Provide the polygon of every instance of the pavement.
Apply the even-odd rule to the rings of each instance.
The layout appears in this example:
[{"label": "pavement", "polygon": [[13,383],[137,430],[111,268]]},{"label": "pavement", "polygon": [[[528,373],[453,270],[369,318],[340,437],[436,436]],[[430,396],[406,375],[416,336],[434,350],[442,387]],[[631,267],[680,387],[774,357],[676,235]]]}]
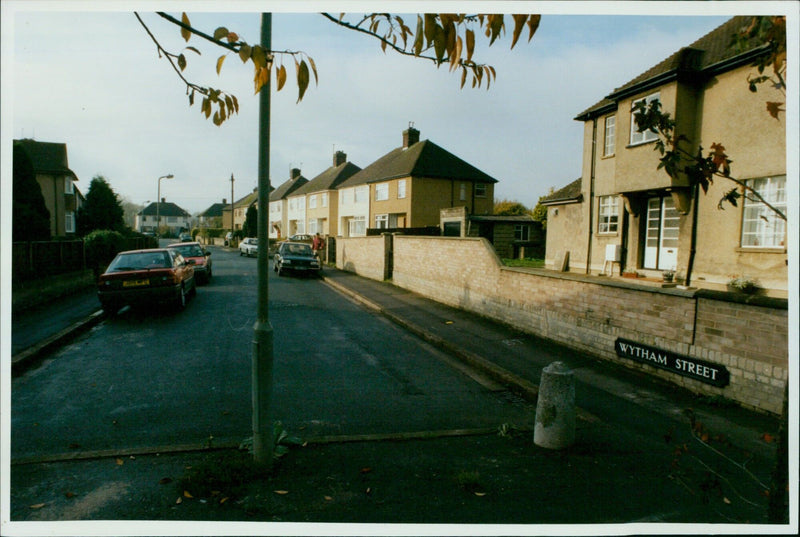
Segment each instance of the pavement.
[{"label": "pavement", "polygon": [[[86,454],[69,458],[11,460],[10,516],[2,515],[4,536],[27,531],[27,524],[39,521],[102,521],[111,533],[117,527],[149,534],[209,534],[231,531],[208,521],[269,522],[235,529],[239,532],[346,534],[532,534],[572,532],[573,524],[599,524],[598,534],[623,523],[626,532],[661,533],[666,522],[671,533],[695,533],[742,525],[749,534],[769,523],[768,510],[780,426],[778,418],[748,411],[723,400],[700,397],[638,372],[633,372],[526,334],[500,323],[435,302],[392,285],[328,267],[321,276],[329,286],[401,326],[509,389],[509,397],[535,402],[542,369],[557,360],[570,366],[576,381],[577,425],[574,445],[554,451],[535,445],[532,431],[505,423],[496,430],[434,431],[393,435],[366,435],[298,439],[271,468],[260,468],[237,446],[175,446],[156,453],[123,452]],[[80,293],[12,317],[14,373],[21,374],[48,353],[102,319],[98,304]],[[770,532],[796,533],[796,516],[791,525],[771,525]],[[200,524],[196,531],[173,524]],[[105,534],[95,526],[86,533]],[[155,527],[140,521],[158,521]]]}]

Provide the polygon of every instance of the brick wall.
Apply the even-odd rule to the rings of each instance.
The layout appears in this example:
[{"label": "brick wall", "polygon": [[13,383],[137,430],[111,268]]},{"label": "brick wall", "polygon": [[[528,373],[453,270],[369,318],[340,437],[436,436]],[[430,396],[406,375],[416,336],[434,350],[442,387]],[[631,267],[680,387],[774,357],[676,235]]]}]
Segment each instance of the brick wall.
[{"label": "brick wall", "polygon": [[[393,241],[392,283],[438,301],[499,320],[524,331],[613,362],[649,373],[698,393],[724,396],[750,408],[777,414],[781,412],[784,384],[788,377],[788,313],[785,300],[744,300],[723,292],[688,290],[650,286],[621,280],[542,270],[534,271],[503,266],[489,243],[481,238],[417,237],[397,235]],[[717,387],[617,356],[613,345],[618,337],[724,366],[730,373],[730,385]],[[347,239],[346,253],[352,261],[337,266],[369,277],[382,272],[379,267],[385,256],[385,243],[371,239]]]},{"label": "brick wall", "polygon": [[357,273],[365,277],[378,280],[386,280],[386,256],[387,236],[372,236],[368,237],[345,238],[337,237],[336,242],[336,265],[339,269]]}]

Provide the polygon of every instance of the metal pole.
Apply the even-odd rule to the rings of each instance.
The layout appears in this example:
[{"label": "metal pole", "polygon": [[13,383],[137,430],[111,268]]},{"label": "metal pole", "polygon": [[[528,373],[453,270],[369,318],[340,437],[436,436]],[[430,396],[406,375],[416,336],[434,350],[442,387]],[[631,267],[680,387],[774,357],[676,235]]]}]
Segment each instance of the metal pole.
[{"label": "metal pole", "polygon": [[[270,131],[270,95],[271,87],[268,81],[261,89],[259,96],[259,139],[257,235],[259,240],[257,269],[257,318],[254,325],[252,366],[253,446],[255,462],[268,465],[272,464],[274,447],[273,428],[270,412],[271,406],[273,362],[273,331],[268,318],[268,217],[270,182],[269,177]],[[267,67],[271,69],[271,13],[261,13],[261,44],[270,56]]]},{"label": "metal pole", "polygon": [[231,177],[231,239],[228,245],[228,247],[233,240],[234,226],[234,210],[235,206],[234,195],[234,176],[232,172]]},{"label": "metal pole", "polygon": [[169,179],[173,178],[173,174],[167,174],[169,175],[162,176],[158,178],[158,186],[157,209],[157,214],[156,229],[155,236],[158,237],[160,228],[160,198],[161,200],[160,191],[160,183],[162,179]]}]

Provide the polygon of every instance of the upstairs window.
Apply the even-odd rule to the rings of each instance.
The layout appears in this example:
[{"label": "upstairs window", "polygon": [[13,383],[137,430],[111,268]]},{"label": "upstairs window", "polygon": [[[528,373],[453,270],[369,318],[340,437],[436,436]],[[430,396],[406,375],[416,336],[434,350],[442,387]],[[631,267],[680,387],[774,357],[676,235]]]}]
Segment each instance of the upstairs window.
[{"label": "upstairs window", "polygon": [[369,187],[365,185],[366,186],[359,186],[354,189],[354,203],[361,203],[368,202]]},{"label": "upstairs window", "polygon": [[379,183],[375,185],[375,201],[384,201],[389,199],[388,183]]},{"label": "upstairs window", "polygon": [[398,191],[397,195],[398,199],[402,199],[406,197],[406,180],[402,179],[397,182],[398,187]]},{"label": "upstairs window", "polygon": [[611,156],[615,154],[615,116],[609,116],[605,118],[604,141],[604,156]]},{"label": "upstairs window", "polygon": [[475,186],[475,196],[478,198],[483,198],[487,197],[487,187],[486,183],[476,183]]},{"label": "upstairs window", "polygon": [[467,186],[466,183],[460,183],[460,189],[459,200],[461,201],[465,201],[466,199]]},{"label": "upstairs window", "polygon": [[618,196],[601,196],[599,199],[600,207],[599,214],[598,233],[618,233],[619,208],[619,200]]},{"label": "upstairs window", "polygon": [[[786,221],[777,216],[774,212],[762,202],[745,197],[743,211],[742,232],[741,243],[742,247],[761,248],[785,248]],[[787,210],[786,197],[786,176],[769,177],[749,180],[745,183],[760,194],[766,201],[785,215]]]},{"label": "upstairs window", "polygon": [[324,209],[325,208],[328,206],[328,194],[326,193],[322,193],[321,196],[321,205]]},{"label": "upstairs window", "polygon": [[313,195],[309,197],[309,205],[308,205],[310,209],[316,209],[317,207],[317,195]]},{"label": "upstairs window", "polygon": [[652,101],[657,101],[661,98],[659,93],[655,93],[642,99],[637,100],[632,103],[631,116],[631,128],[630,145],[636,145],[654,141],[658,138],[657,134],[649,130],[642,132],[638,132],[635,118],[635,114],[633,110],[638,102],[644,102],[648,107]]},{"label": "upstairs window", "polygon": [[73,181],[69,177],[65,177],[65,181],[64,190],[65,194],[74,194],[74,186]]},{"label": "upstairs window", "polygon": [[75,217],[74,212],[65,212],[65,233],[75,233]]}]

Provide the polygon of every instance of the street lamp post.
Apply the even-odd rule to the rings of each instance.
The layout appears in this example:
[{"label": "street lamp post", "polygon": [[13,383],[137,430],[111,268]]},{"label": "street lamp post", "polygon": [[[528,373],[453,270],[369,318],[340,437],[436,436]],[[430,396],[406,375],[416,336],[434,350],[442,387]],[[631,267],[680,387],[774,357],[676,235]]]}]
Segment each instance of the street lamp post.
[{"label": "street lamp post", "polygon": [[160,193],[160,184],[162,179],[172,179],[173,177],[172,173],[158,178],[158,190],[157,205],[156,226],[156,230],[155,234],[157,238],[160,230],[160,202],[161,198]]}]

